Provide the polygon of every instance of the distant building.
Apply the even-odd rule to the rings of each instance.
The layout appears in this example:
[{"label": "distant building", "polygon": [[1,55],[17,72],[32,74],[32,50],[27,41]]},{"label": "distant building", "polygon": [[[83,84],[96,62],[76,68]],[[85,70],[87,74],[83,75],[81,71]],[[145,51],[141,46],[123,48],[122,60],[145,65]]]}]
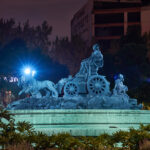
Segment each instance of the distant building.
[{"label": "distant building", "polygon": [[150,32],[150,5],[145,6],[141,7],[141,24],[142,34],[146,32]]},{"label": "distant building", "polygon": [[120,39],[121,36],[126,34],[127,30],[127,27],[132,28],[136,27],[140,29],[142,34],[146,32],[150,31],[150,6],[146,5],[147,6],[143,6],[143,3],[139,0],[88,0],[88,2],[74,15],[72,20],[71,21],[71,36],[80,35],[83,40],[89,45],[91,45],[93,39],[99,42],[103,48],[108,50],[111,46],[111,42],[114,40],[116,41]]}]

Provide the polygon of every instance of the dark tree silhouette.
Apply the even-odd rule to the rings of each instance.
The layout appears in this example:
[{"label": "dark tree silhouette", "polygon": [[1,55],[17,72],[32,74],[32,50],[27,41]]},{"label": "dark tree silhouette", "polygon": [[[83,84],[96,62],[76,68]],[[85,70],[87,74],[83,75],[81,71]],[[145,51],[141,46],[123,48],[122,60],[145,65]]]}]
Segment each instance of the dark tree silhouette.
[{"label": "dark tree silhouette", "polygon": [[59,38],[57,37],[52,46],[52,48],[50,52],[49,53],[50,57],[55,61],[57,61],[62,64],[67,65],[68,69],[69,67],[70,74],[74,75],[75,74],[76,74],[80,67],[80,64],[82,60],[90,56],[91,52],[91,48],[90,50],[86,45],[86,43],[78,36],[76,36],[72,38],[72,41],[68,41],[70,40],[66,37],[62,38]]},{"label": "dark tree silhouette", "polygon": [[33,49],[37,48],[37,47],[45,51],[47,51],[48,50],[51,43],[49,39],[49,35],[50,36],[52,31],[52,27],[48,25],[47,21],[42,21],[44,22],[40,25],[36,26],[30,26],[28,19],[24,24],[16,24],[14,20],[12,19],[7,20],[1,19],[0,20],[0,40],[1,46],[3,46],[7,44],[11,41],[17,38],[20,38],[25,41],[26,44],[28,48]]},{"label": "dark tree silhouette", "polygon": [[[36,69],[37,71],[36,78],[39,80],[43,80],[48,79],[53,81],[56,82],[61,78],[68,76],[68,68],[64,65],[62,65],[57,62],[54,63],[51,59],[48,54],[48,52],[50,49],[51,41],[50,43],[49,36],[51,35],[52,27],[48,25],[48,24],[45,20],[41,25],[35,26],[30,26],[29,21],[27,21],[23,24],[16,24],[14,20],[12,19],[7,20],[1,19],[0,20],[0,74],[1,80],[4,76],[8,77],[15,76],[19,77],[22,73],[21,70],[23,66],[30,65]],[[15,97],[17,100],[18,90],[16,83],[10,83],[7,81],[0,80],[0,92],[3,96],[5,93],[5,91],[11,91]],[[4,95],[3,98],[5,97]]]},{"label": "dark tree silhouette", "polygon": [[120,49],[116,55],[115,57],[116,57],[119,63],[118,64],[117,62],[115,67],[119,70],[117,71],[125,74],[127,84],[129,87],[129,96],[137,98],[141,103],[141,101],[146,102],[150,101],[148,92],[149,94],[150,80],[149,82],[150,76],[150,63],[147,56],[148,56],[149,48],[150,34],[148,33],[145,34],[141,36],[141,31],[139,27],[132,27],[134,28],[129,28],[126,35],[121,38],[120,43]]},{"label": "dark tree silhouette", "polygon": [[[30,26],[29,21],[27,21],[23,24],[19,24],[17,25],[13,19],[8,20],[0,19],[0,69],[0,73],[3,74],[9,75],[16,74],[18,75],[22,66],[28,64],[30,64],[34,66],[38,71],[40,73],[38,77],[40,79],[45,79],[43,78],[51,79],[55,80],[55,81],[68,74],[68,70],[65,66],[61,65],[58,63],[53,63],[48,55],[48,51],[50,50],[51,41],[50,43],[49,36],[51,35],[52,27],[48,25],[49,24],[45,21],[40,25],[33,27],[35,26]],[[62,71],[61,75],[60,71]]]}]

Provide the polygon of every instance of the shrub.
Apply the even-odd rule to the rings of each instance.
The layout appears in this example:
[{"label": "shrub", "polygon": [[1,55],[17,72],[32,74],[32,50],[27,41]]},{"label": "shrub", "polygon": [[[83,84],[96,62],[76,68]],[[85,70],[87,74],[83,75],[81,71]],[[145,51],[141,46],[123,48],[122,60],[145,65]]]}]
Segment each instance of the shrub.
[{"label": "shrub", "polygon": [[[35,132],[32,126],[27,122],[19,122],[15,125],[12,115],[7,112],[8,111],[0,110],[0,133],[1,131],[0,138],[0,144],[4,148],[8,150],[22,150],[26,149],[31,150],[64,150],[122,150],[130,150],[136,150],[140,149],[143,150],[150,149],[150,125],[145,125],[141,124],[139,128],[139,129],[130,128],[129,131],[118,131],[114,133],[111,135],[109,135],[105,133],[97,137],[85,137],[87,136],[74,137],[67,133],[60,133],[56,135],[49,136],[41,132]],[[117,145],[118,143],[122,145],[121,149]]]}]

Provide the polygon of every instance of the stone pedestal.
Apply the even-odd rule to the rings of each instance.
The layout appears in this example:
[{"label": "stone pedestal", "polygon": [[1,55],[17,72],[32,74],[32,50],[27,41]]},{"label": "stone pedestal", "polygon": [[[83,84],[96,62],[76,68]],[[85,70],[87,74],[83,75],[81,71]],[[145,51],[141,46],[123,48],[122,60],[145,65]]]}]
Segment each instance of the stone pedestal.
[{"label": "stone pedestal", "polygon": [[54,109],[56,110],[11,110],[10,112],[14,114],[15,115],[14,117],[16,121],[27,121],[31,123],[35,129],[37,131],[41,131],[49,135],[50,135],[62,132],[67,132],[74,136],[97,136],[103,133],[108,133],[110,134],[119,130],[128,130],[130,126],[131,127],[138,128],[140,124],[141,123],[145,125],[150,124],[150,111],[144,110],[105,110],[88,109],[84,110],[74,110],[70,109],[66,110],[60,110]]}]

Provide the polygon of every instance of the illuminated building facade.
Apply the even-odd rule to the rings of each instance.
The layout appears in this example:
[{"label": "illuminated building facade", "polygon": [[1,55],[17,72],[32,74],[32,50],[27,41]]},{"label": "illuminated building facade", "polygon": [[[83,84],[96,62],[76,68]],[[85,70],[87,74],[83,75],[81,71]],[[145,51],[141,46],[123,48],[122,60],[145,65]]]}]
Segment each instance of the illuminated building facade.
[{"label": "illuminated building facade", "polygon": [[147,6],[143,6],[143,3],[139,0],[89,0],[73,17],[71,21],[71,37],[76,35],[80,35],[83,40],[89,45],[93,44],[92,43],[92,40],[97,41],[100,43],[103,49],[110,49],[112,41],[116,41],[120,39],[122,35],[125,35],[127,31],[127,28],[135,28],[135,27],[140,29],[142,34],[146,32],[150,31],[150,21],[149,17],[150,13],[150,6],[146,5]]}]

